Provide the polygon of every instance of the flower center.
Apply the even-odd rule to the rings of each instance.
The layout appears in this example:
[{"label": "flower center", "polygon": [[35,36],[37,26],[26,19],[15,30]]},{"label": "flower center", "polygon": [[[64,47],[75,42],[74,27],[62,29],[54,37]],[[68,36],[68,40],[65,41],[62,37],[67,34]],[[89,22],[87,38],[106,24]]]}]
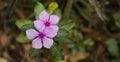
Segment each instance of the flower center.
[{"label": "flower center", "polygon": [[42,39],[45,37],[45,34],[41,32],[41,33],[38,34],[38,37]]},{"label": "flower center", "polygon": [[50,26],[50,22],[48,21],[47,20],[44,24],[46,25],[44,26]]}]

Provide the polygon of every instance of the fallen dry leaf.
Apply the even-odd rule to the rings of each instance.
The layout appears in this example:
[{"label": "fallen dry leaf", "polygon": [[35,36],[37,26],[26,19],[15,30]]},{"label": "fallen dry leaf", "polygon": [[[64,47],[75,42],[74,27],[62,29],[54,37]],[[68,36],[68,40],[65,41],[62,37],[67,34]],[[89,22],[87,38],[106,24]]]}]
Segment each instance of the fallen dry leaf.
[{"label": "fallen dry leaf", "polygon": [[9,5],[5,2],[1,1],[0,2],[0,10],[6,7],[7,6]]},{"label": "fallen dry leaf", "polygon": [[0,44],[3,48],[4,47],[9,44],[10,44],[10,41],[12,38],[13,37],[12,34],[6,35],[8,34],[6,34],[2,31],[0,31],[0,35],[1,33],[0,38]]},{"label": "fallen dry leaf", "polygon": [[24,49],[24,58],[29,62],[34,62],[34,60],[29,57],[29,51],[31,47],[32,46],[28,43],[26,44],[22,44],[22,45]]},{"label": "fallen dry leaf", "polygon": [[98,57],[99,55],[99,57],[103,55],[103,53],[105,50],[104,46],[103,45],[99,45],[97,50],[96,53]]},{"label": "fallen dry leaf", "polygon": [[24,19],[25,18],[25,14],[23,10],[20,8],[16,8],[15,11],[16,15],[21,19]]},{"label": "fallen dry leaf", "polygon": [[70,57],[70,62],[77,62],[78,60],[82,60],[87,58],[89,55],[89,53],[86,53],[84,54],[80,52],[77,52],[75,55]]},{"label": "fallen dry leaf", "polygon": [[98,32],[89,28],[82,26],[80,27],[80,31],[85,33],[86,36],[93,39],[93,40],[97,40],[103,43],[105,43],[105,42],[109,37],[105,34],[107,33]]},{"label": "fallen dry leaf", "polygon": [[0,62],[8,62],[8,60],[2,57],[0,57]]}]

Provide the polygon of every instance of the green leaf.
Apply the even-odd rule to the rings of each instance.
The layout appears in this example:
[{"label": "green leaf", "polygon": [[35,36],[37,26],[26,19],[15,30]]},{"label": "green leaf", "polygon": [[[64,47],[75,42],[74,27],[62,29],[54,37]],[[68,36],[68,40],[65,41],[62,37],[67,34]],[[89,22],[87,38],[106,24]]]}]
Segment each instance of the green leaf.
[{"label": "green leaf", "polygon": [[11,23],[17,22],[15,21],[19,19],[18,18],[16,15],[12,15],[9,20],[10,20]]},{"label": "green leaf", "polygon": [[29,39],[28,40],[25,34],[26,33],[21,33],[16,37],[16,41],[22,43],[26,43],[31,42]]},{"label": "green leaf", "polygon": [[82,42],[84,42],[84,45],[89,45],[90,46],[94,45],[94,41],[92,39],[88,38],[89,39],[86,39]]},{"label": "green leaf", "polygon": [[25,31],[25,30],[29,29],[34,28],[34,24],[32,23],[28,24],[26,24],[21,27],[21,29]]},{"label": "green leaf", "polygon": [[80,39],[81,41],[80,37],[80,33],[81,34],[79,31],[75,30],[73,31],[75,39],[79,41]]},{"label": "green leaf", "polygon": [[83,42],[83,40],[74,40],[77,42],[74,42],[74,43],[76,47],[80,47],[84,45]]},{"label": "green leaf", "polygon": [[62,21],[57,25],[61,26],[59,27],[68,31],[74,27],[75,25],[74,21],[73,23],[72,20],[68,19],[66,19]]},{"label": "green leaf", "polygon": [[73,21],[70,19],[63,19],[65,20],[61,20],[58,24],[59,27],[60,25],[60,27],[70,23]]},{"label": "green leaf", "polygon": [[58,43],[53,42],[55,43],[53,45],[48,51],[50,54],[52,58],[52,59],[57,60],[63,60],[64,58],[63,52],[61,48]]},{"label": "green leaf", "polygon": [[61,20],[62,14],[62,13],[60,9],[61,8],[58,8],[54,10],[53,14],[57,15],[57,17],[58,15]]},{"label": "green leaf", "polygon": [[65,37],[58,39],[59,40],[67,45],[68,44],[73,44],[73,43],[69,38]]},{"label": "green leaf", "polygon": [[79,48],[80,52],[85,53],[86,53],[86,50],[85,46],[80,46]]},{"label": "green leaf", "polygon": [[110,39],[106,42],[108,49],[108,50],[111,54],[115,56],[119,55],[119,50],[117,42],[115,39]]},{"label": "green leaf", "polygon": [[116,12],[113,16],[113,17],[115,21],[116,26],[120,28],[120,11]]},{"label": "green leaf", "polygon": [[62,28],[68,31],[74,27],[76,25],[72,22],[70,23],[65,25],[60,28]]},{"label": "green leaf", "polygon": [[57,7],[58,9],[58,4],[55,2],[51,2],[48,7],[48,10],[49,14],[52,14]]},{"label": "green leaf", "polygon": [[77,3],[75,6],[77,10],[78,10],[80,15],[85,19],[88,21],[92,21],[92,18],[90,10],[86,8],[79,7],[79,5]]},{"label": "green leaf", "polygon": [[40,49],[36,49],[31,47],[30,51],[29,52],[29,57],[32,58],[40,55]]},{"label": "green leaf", "polygon": [[16,25],[19,29],[23,30],[26,30],[32,28],[33,28],[33,22],[31,20],[27,19],[20,19],[22,20],[18,20],[16,21]]},{"label": "green leaf", "polygon": [[78,50],[76,48],[72,48],[71,52],[71,56],[72,54],[74,56],[77,52]]},{"label": "green leaf", "polygon": [[63,29],[59,29],[59,30],[56,37],[63,38],[69,37],[68,36],[68,31],[67,31]]},{"label": "green leaf", "polygon": [[38,2],[37,3],[34,9],[35,18],[38,19],[39,19],[39,15],[43,10],[44,12],[45,8],[42,3]]},{"label": "green leaf", "polygon": [[74,46],[73,41],[72,43],[72,39],[71,41],[68,37],[63,37],[65,36],[59,38],[55,37],[54,39],[55,41],[59,41],[65,44],[66,44],[66,46],[70,47],[68,48],[73,48]]},{"label": "green leaf", "polygon": [[70,48],[74,48],[76,46],[73,44],[65,44]]}]

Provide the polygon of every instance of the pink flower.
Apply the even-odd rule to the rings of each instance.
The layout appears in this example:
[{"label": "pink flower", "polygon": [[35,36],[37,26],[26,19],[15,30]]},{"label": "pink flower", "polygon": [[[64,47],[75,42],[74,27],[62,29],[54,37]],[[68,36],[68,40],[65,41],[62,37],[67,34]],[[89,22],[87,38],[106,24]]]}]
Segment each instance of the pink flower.
[{"label": "pink flower", "polygon": [[41,19],[34,21],[34,24],[35,28],[39,31],[33,30],[35,29],[30,29],[26,30],[26,34],[28,38],[28,39],[33,40],[32,43],[32,47],[38,49],[42,48],[43,45],[45,48],[50,48],[53,44],[53,39],[52,38],[56,36],[58,31],[58,26],[54,25],[58,23],[59,19],[59,17],[55,15],[50,15],[50,18],[49,15],[46,11],[44,11],[42,12],[41,13],[39,17]]},{"label": "pink flower", "polygon": [[42,32],[41,30],[37,31],[33,29],[28,29],[26,32],[26,34],[29,40],[30,38],[30,40],[34,39],[32,42],[32,47],[38,49],[42,48],[43,45],[45,48],[50,48],[53,44],[53,39],[52,38],[56,36],[57,32],[49,30],[50,29],[44,29]]},{"label": "pink flower", "polygon": [[59,28],[57,28],[59,27],[55,25],[58,23],[59,19],[59,17],[55,15],[50,15],[45,11],[41,12],[41,14],[39,16],[39,20],[35,20],[34,22],[35,26],[38,30],[44,30],[42,29],[47,28],[53,31],[56,31],[57,32]]}]

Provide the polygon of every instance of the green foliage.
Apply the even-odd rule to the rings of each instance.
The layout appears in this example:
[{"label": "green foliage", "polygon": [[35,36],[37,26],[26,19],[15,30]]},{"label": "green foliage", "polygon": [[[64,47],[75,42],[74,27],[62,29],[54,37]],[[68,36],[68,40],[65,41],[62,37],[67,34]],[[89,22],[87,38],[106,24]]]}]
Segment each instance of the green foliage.
[{"label": "green foliage", "polygon": [[21,30],[25,30],[29,29],[34,28],[34,24],[32,23],[28,24],[26,24],[21,27],[23,29]]},{"label": "green foliage", "polygon": [[55,2],[51,2],[48,7],[48,10],[49,14],[52,14],[57,7],[58,9],[58,4]]},{"label": "green foliage", "polygon": [[59,29],[59,30],[56,37],[62,38],[67,37],[68,37],[68,31],[67,31],[63,29]]},{"label": "green foliage", "polygon": [[71,38],[64,37],[60,39],[59,40],[67,45],[67,46],[72,47],[74,46],[72,46],[73,44],[72,40],[69,39]]},{"label": "green foliage", "polygon": [[89,45],[90,46],[94,45],[94,41],[92,39],[88,38],[89,39],[86,39],[83,41],[84,45]]},{"label": "green foliage", "polygon": [[[77,51],[80,51],[84,53],[86,52],[84,41],[87,39],[83,40],[80,38],[80,35],[81,33],[78,31],[77,30],[72,30],[70,31],[70,36],[69,36],[70,38],[66,38],[66,37],[62,38],[62,40],[68,47],[71,48],[71,55],[73,55],[76,54]],[[89,45],[87,44],[87,45]],[[71,38],[72,38],[72,39]]]},{"label": "green foliage", "polygon": [[59,16],[60,20],[62,16],[62,14],[60,8],[56,8],[53,13],[54,14],[58,16]]},{"label": "green foliage", "polygon": [[38,2],[37,3],[34,9],[34,14],[36,19],[39,19],[39,15],[43,10],[44,12],[45,8],[42,3]]},{"label": "green foliage", "polygon": [[120,11],[116,12],[113,16],[113,17],[115,21],[116,26],[120,28]]},{"label": "green foliage", "polygon": [[27,39],[26,35],[24,34],[26,33],[21,33],[16,37],[16,41],[22,43],[32,42],[28,39]]},{"label": "green foliage", "polygon": [[93,11],[88,9],[89,8],[83,8],[78,6],[80,5],[76,4],[75,6],[77,9],[78,11],[79,9],[79,14],[85,19],[88,21],[92,21],[91,13],[92,14],[90,11]]},{"label": "green foliage", "polygon": [[76,48],[72,48],[71,53],[72,57],[73,56],[77,53],[78,50]]},{"label": "green foliage", "polygon": [[115,39],[110,39],[106,42],[108,49],[108,50],[112,55],[117,56],[119,55],[119,50],[117,42]]},{"label": "green foliage", "polygon": [[115,59],[110,62],[120,62],[120,59]]},{"label": "green foliage", "polygon": [[74,23],[72,22],[67,24],[63,26],[60,27],[68,31],[74,27]]},{"label": "green foliage", "polygon": [[80,52],[85,53],[86,53],[86,50],[85,46],[80,46],[79,48]]},{"label": "green foliage", "polygon": [[[81,53],[86,53],[86,49],[85,46],[88,45],[86,46],[90,46],[94,45],[95,40],[94,42],[93,40],[89,38],[83,39],[79,36],[81,36],[81,33],[77,30],[72,30],[71,34],[72,32],[71,37],[73,40],[73,41],[69,39],[69,43],[67,43],[65,42],[70,49],[71,47],[71,55],[73,55],[78,51],[83,52]],[[66,40],[65,39],[65,41],[66,41]]]},{"label": "green foliage", "polygon": [[63,20],[58,24],[60,28],[64,29],[68,31],[74,27],[75,26],[74,22],[70,19],[65,19]]},{"label": "green foliage", "polygon": [[29,56],[32,58],[40,55],[40,49],[35,49],[31,47],[30,51],[29,52]]},{"label": "green foliage", "polygon": [[18,20],[16,21],[16,25],[19,29],[23,30],[26,30],[32,28],[33,28],[33,22],[31,20],[27,19],[20,19],[22,20]]},{"label": "green foliage", "polygon": [[47,51],[49,52],[51,57],[53,58],[51,59],[58,60],[63,60],[64,59],[64,55],[60,46],[58,43],[54,42],[53,46]]},{"label": "green foliage", "polygon": [[73,30],[73,36],[74,36],[76,40],[80,41],[81,39],[80,40],[80,35],[81,33],[79,31],[75,30]]},{"label": "green foliage", "polygon": [[14,15],[10,17],[10,22],[16,22],[17,19],[18,21],[18,17],[15,15]]},{"label": "green foliage", "polygon": [[89,10],[82,8],[79,10],[81,11],[81,15],[88,21],[92,21],[92,18],[90,12],[87,11]]}]

